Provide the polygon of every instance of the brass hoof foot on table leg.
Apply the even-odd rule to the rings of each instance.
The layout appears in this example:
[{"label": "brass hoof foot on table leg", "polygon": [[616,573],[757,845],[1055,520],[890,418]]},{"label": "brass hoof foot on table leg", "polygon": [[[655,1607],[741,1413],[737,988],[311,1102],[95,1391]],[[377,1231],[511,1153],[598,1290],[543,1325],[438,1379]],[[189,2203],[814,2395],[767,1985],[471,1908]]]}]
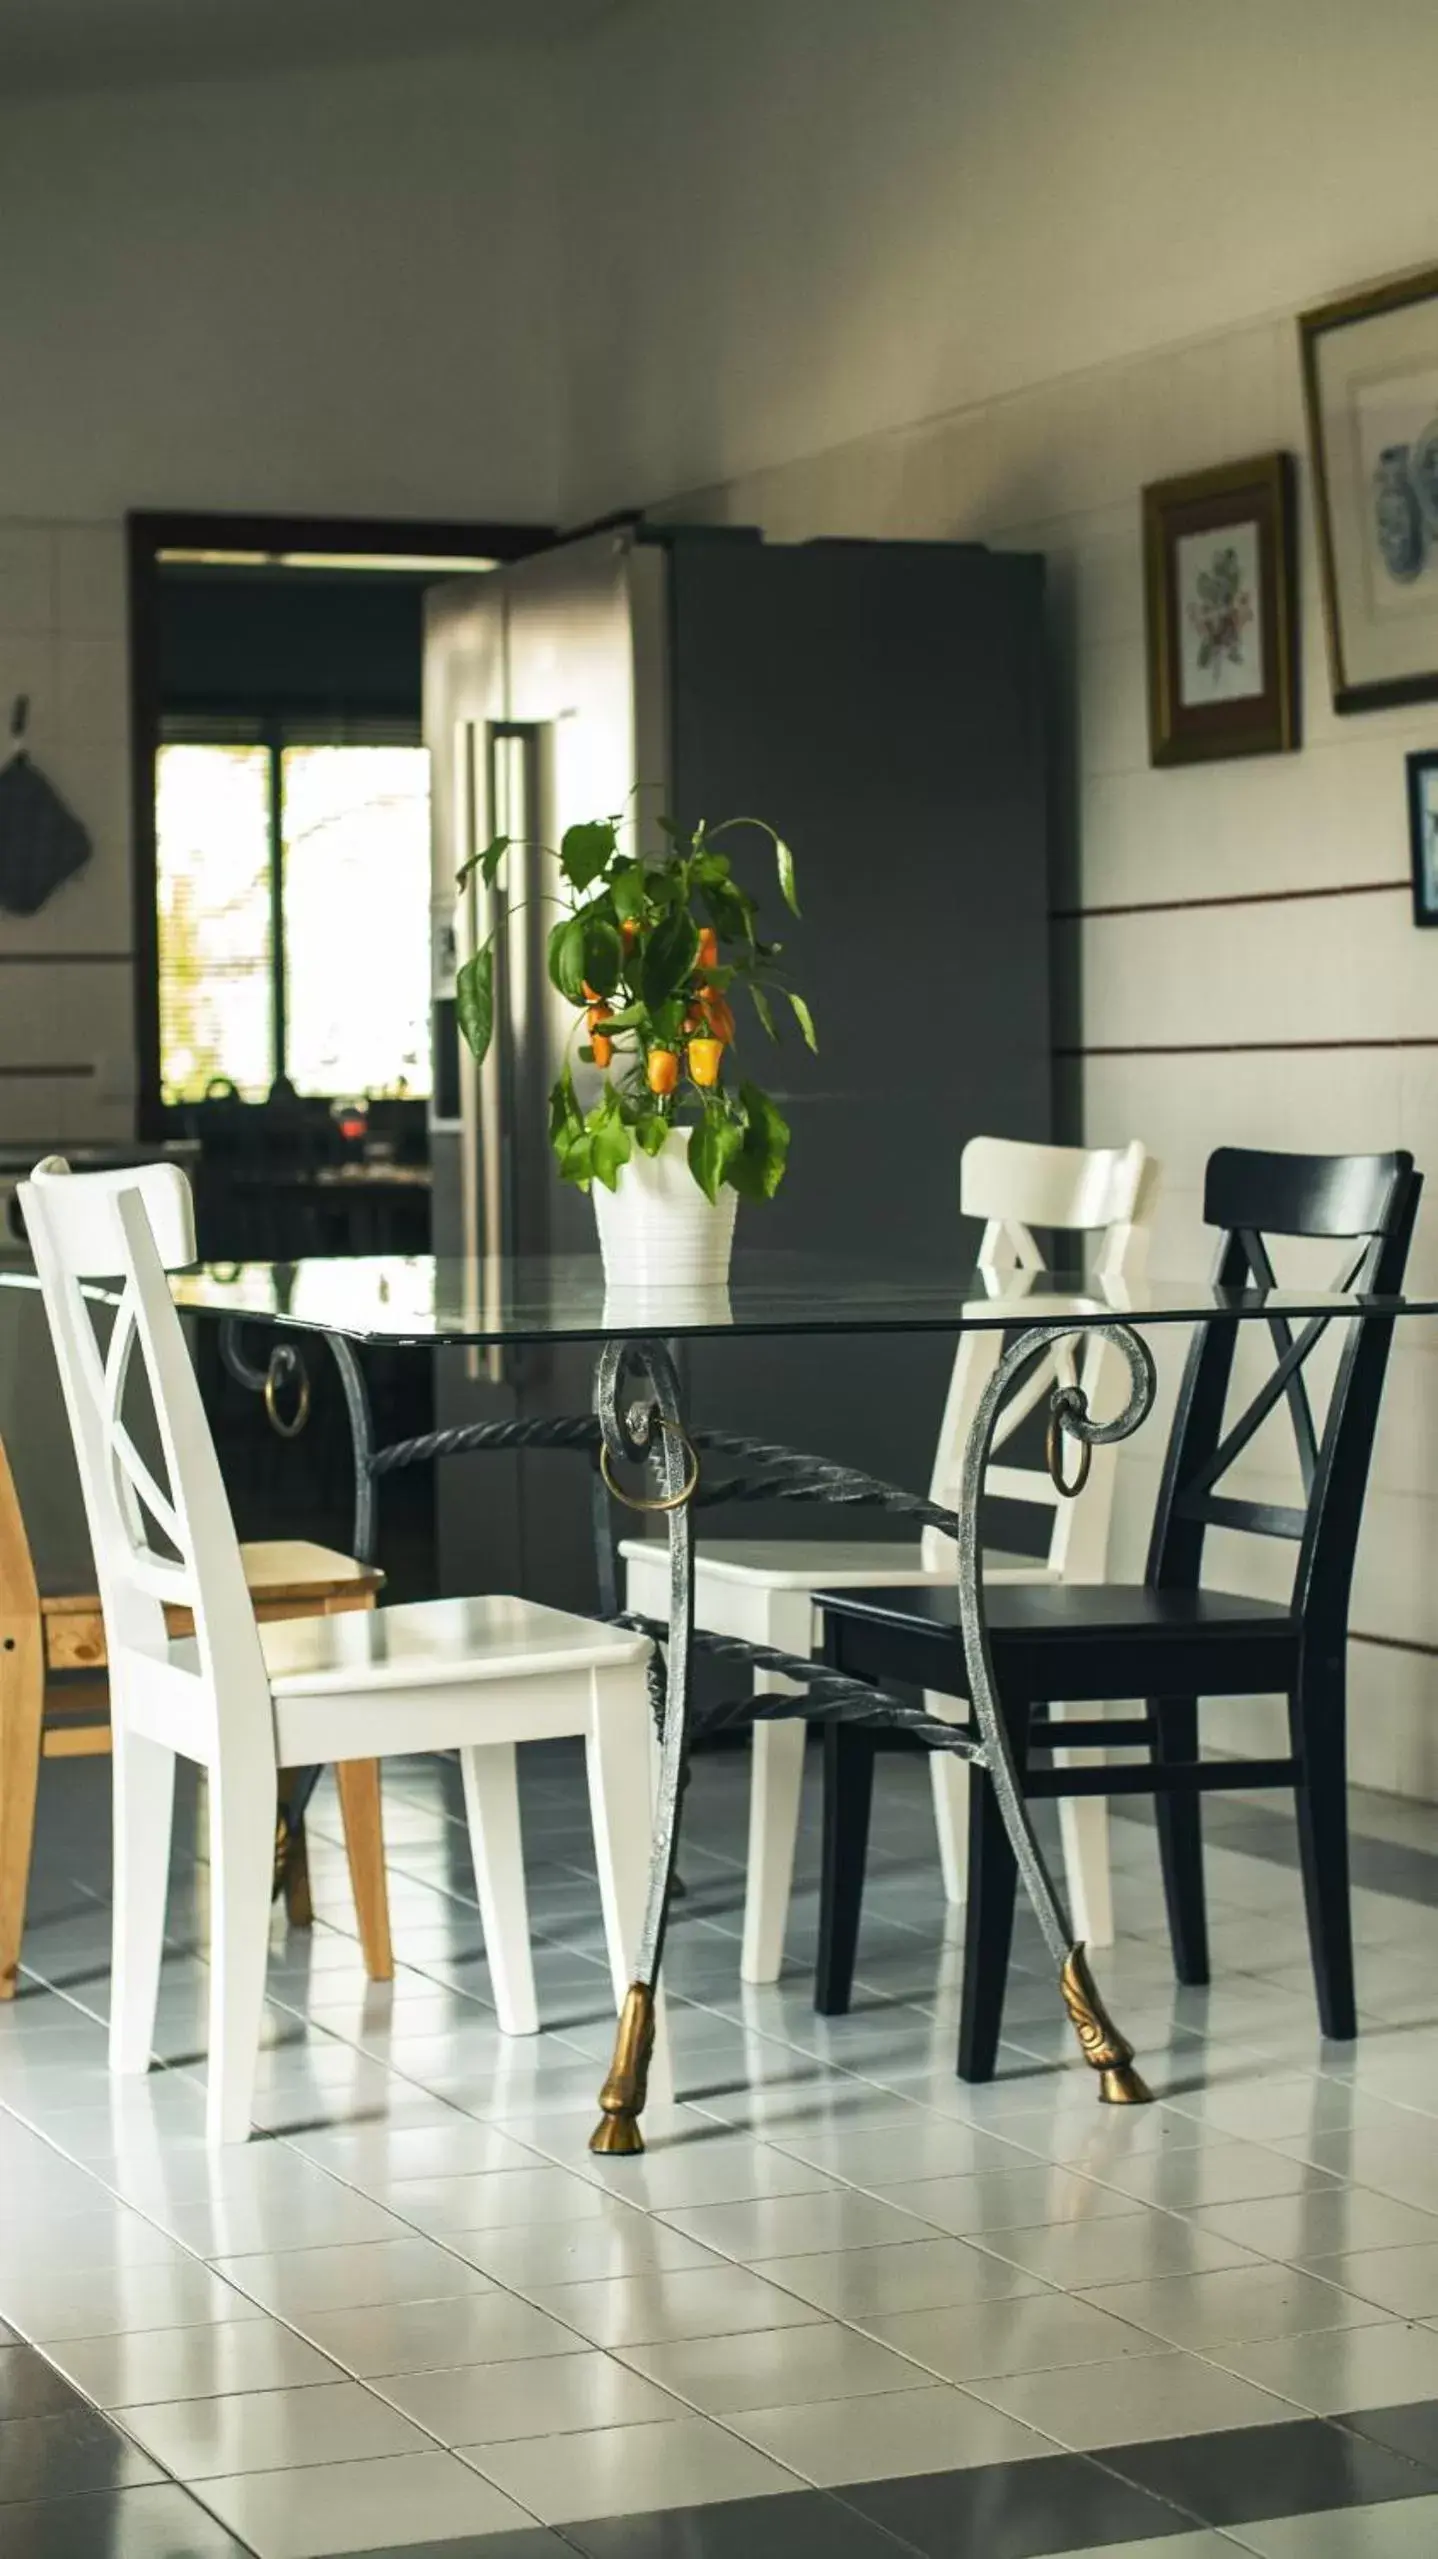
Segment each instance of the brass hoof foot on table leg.
[{"label": "brass hoof foot on table leg", "polygon": [[1151,2092],[1133,2065],[1133,2049],[1110,2018],[1091,1975],[1083,1945],[1071,1948],[1059,1977],[1062,1996],[1086,2062],[1100,2075],[1100,2103],[1122,2105],[1153,2102]]},{"label": "brass hoof foot on table leg", "polygon": [[592,2154],[607,2156],[631,2156],[643,2153],[644,2145],[639,2120],[645,2101],[648,2067],[654,2040],[654,1995],[648,1984],[636,1983],[629,1988],[620,2017],[611,2067],[600,2094],[602,2120],[589,2141]]}]

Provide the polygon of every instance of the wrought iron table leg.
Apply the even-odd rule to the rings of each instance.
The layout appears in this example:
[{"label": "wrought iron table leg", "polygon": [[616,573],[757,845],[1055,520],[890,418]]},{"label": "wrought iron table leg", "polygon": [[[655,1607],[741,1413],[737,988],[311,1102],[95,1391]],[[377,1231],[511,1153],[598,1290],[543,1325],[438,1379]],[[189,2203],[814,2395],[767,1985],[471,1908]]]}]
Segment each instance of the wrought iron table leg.
[{"label": "wrought iron table leg", "polygon": [[[1020,1373],[1038,1355],[1081,1328],[1061,1321],[1029,1329],[1004,1353],[980,1400],[964,1455],[957,1506],[959,1616],[970,1695],[987,1769],[1024,1885],[1058,1971],[1060,1991],[1084,2058],[1099,2075],[1101,2103],[1150,2103],[1151,2093],[1135,2068],[1133,2048],[1112,2021],[1091,1974],[1084,1945],[1074,1940],[1070,1917],[1036,1839],[996,1693],[994,1667],[983,1602],[980,1506],[993,1435],[1005,1399]],[[1110,1423],[1094,1422],[1079,1387],[1058,1387],[1051,1400],[1050,1466],[1061,1494],[1081,1488],[1090,1447],[1124,1439],[1139,1425],[1151,1407],[1155,1388],[1154,1364],[1146,1345],[1128,1328],[1118,1323],[1084,1328],[1086,1335],[1096,1331],[1119,1350],[1128,1369],[1130,1393],[1122,1412]],[[1061,1436],[1077,1440],[1084,1459],[1073,1487],[1064,1487],[1061,1471]]]},{"label": "wrought iron table leg", "polygon": [[[598,2099],[602,2116],[589,2144],[600,2155],[634,2155],[644,2148],[640,2126],[654,2036],[654,2005],[669,1910],[690,1736],[693,1617],[693,1537],[690,1501],[698,1478],[697,1462],[683,1428],[677,1377],[667,1347],[655,1339],[606,1343],[596,1370],[595,1400],[605,1481],[628,1506],[666,1515],[670,1570],[670,1601],[664,1674],[650,1681],[659,1724],[660,1762],[654,1810],[648,1900],[631,1982],[619,2021],[611,2065]],[[623,1493],[609,1471],[614,1461],[648,1462],[662,1489],[646,1498]]]}]

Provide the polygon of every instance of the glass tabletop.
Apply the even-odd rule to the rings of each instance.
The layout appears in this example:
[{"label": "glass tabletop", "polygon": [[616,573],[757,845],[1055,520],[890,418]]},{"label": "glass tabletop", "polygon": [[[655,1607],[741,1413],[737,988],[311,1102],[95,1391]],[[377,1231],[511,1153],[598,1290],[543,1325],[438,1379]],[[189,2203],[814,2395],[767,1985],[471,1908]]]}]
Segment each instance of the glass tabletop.
[{"label": "glass tabletop", "polygon": [[999,1274],[970,1266],[942,1267],[763,1251],[737,1254],[727,1287],[607,1288],[598,1255],[487,1262],[388,1256],[211,1266],[175,1275],[172,1288],[181,1307],[199,1313],[248,1318],[387,1345],[485,1345],[544,1341],[596,1342],[622,1336],[681,1336],[942,1333],[1062,1320],[1082,1326],[1119,1320],[1141,1327],[1184,1324],[1215,1317],[1240,1321],[1438,1313],[1438,1298],[1374,1298],[1330,1288],[1221,1291],[1206,1281],[1121,1281],[1080,1271]]}]

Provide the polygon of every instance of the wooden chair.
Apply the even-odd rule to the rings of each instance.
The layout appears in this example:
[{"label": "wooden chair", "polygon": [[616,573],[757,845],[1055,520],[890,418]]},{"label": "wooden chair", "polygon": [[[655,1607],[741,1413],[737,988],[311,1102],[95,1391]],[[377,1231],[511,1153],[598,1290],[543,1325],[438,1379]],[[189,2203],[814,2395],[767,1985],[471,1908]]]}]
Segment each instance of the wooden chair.
[{"label": "wooden chair", "polygon": [[[216,1451],[166,1272],[194,1260],[193,1200],[173,1163],[84,1176],[53,1160],[38,1166],[20,1194],[57,1359],[105,1611],[113,1716],[114,1875],[110,2068],[131,2075],[149,2069],[161,1968],[176,1763],[183,1757],[206,1771],[211,1922],[206,2136],[216,2145],[249,2138],[263,2014],[278,1771],[365,1757],[453,1750],[459,1755],[489,1973],[501,2033],[533,2035],[539,2026],[526,1900],[517,1773],[518,1743],[578,1736],[585,1741],[596,1861],[616,2005],[625,2008],[648,1889],[652,1763],[646,1638],[507,1595],[350,1611],[332,1618],[257,1625]],[[144,1378],[161,1450],[155,1471],[127,1428],[127,1382],[133,1368]],[[98,1343],[84,1281],[119,1275],[123,1288],[106,1347]],[[166,1605],[193,1612],[194,1635],[175,1638],[166,1623]],[[661,2003],[655,2003],[655,2062],[668,2082]]]},{"label": "wooden chair", "polygon": [[[1167,1449],[1144,1582],[1070,1589],[1004,1588],[986,1599],[996,1692],[1027,1795],[1152,1794],[1176,1977],[1186,1985],[1209,1980],[1200,1812],[1204,1791],[1282,1787],[1296,1795],[1300,1862],[1321,2030],[1337,2040],[1357,2033],[1348,1876],[1345,1673],[1349,1593],[1394,1319],[1350,1320],[1321,1428],[1313,1419],[1302,1370],[1333,1318],[1318,1315],[1297,1328],[1277,1313],[1267,1320],[1277,1358],[1268,1377],[1237,1418],[1225,1421],[1239,1325],[1219,1315],[1196,1327]],[[1221,1231],[1214,1285],[1235,1291],[1276,1285],[1264,1235],[1339,1240],[1349,1248],[1334,1286],[1386,1298],[1400,1291],[1422,1184],[1409,1154],[1323,1158],[1221,1148],[1207,1164],[1204,1220]],[[828,1658],[854,1677],[968,1694],[953,1591],[825,1593]],[[960,2076],[983,2081],[995,2068],[1015,1904],[1015,1858],[987,1775],[975,1771],[970,1796],[970,1887],[959,2055]],[[817,2006],[826,2014],[847,2008],[855,1964],[874,1753],[873,1731],[859,1724],[826,1731],[826,1815]],[[1209,1527],[1292,1543],[1297,1551],[1290,1598],[1278,1603],[1199,1586]],[[1287,1700],[1291,1753],[1280,1760],[1201,1758],[1200,1701],[1277,1695]],[[1285,1406],[1292,1425],[1302,1500],[1293,1505],[1225,1490],[1229,1470]],[[1029,1764],[1060,1739],[1143,1747],[1147,1763],[1092,1767]],[[1121,1724],[1051,1724],[1042,1710],[1052,1700],[1140,1699],[1144,1712]]]},{"label": "wooden chair", "polygon": [[[15,1997],[29,1881],[40,1760],[110,1754],[113,1737],[106,1702],[93,1681],[69,1690],[47,1685],[53,1673],[105,1673],[108,1661],[101,1601],[94,1590],[41,1590],[5,1446],[0,1440],[0,2001]],[[254,1543],[241,1548],[247,1585],[260,1623],[373,1609],[383,1574],[333,1550],[301,1540]],[[335,1772],[360,1935],[368,1978],[387,1981],[393,1974],[377,1760],[337,1762]],[[312,1919],[304,1827],[281,1822],[277,1839],[277,1872],[292,1923],[307,1927]],[[190,1610],[172,1605],[165,1610],[168,1630],[176,1636],[194,1632]]]},{"label": "wooden chair", "polygon": [[[997,1282],[1047,1267],[1035,1231],[1074,1239],[1069,1250],[1105,1279],[1134,1280],[1142,1275],[1160,1169],[1137,1140],[1122,1149],[1080,1149],[978,1136],[965,1144],[960,1165],[960,1213],[983,1223],[978,1267]],[[907,1542],[871,1542],[820,1534],[803,1539],[703,1540],[695,1554],[696,1625],[802,1656],[817,1651],[821,1636],[815,1591],[847,1587],[953,1587],[956,1569],[953,1542],[928,1528]],[[796,1846],[806,1733],[802,1720],[761,1722],[754,1727],[742,1979],[770,1983],[780,1973]],[[1042,1556],[985,1552],[985,1584],[1092,1582],[1105,1573],[1116,1451],[1099,1448],[1081,1501],[1060,1503],[1046,1469],[1009,1463],[990,1467],[987,1490],[1007,1502],[1040,1506],[1051,1522]],[[1094,1797],[1061,1808],[1069,1890],[1087,1943],[1108,1945],[1113,1933],[1106,1804]],[[933,1501],[952,1504],[970,1424],[1004,1345],[1000,1332],[971,1328],[959,1337],[930,1486]],[[943,1883],[950,1902],[965,1900],[968,1767],[954,1756],[934,1753],[930,1761]],[[1111,1351],[1095,1339],[1077,1357],[1063,1344],[1005,1415],[995,1442],[1002,1446],[1050,1382],[1081,1382],[1095,1410],[1102,1408]],[[625,1540],[628,1608],[656,1620],[667,1615],[668,1556],[658,1541]],[[755,1688],[784,1688],[785,1681],[760,1673]],[[926,1701],[940,1717],[951,1711],[946,1697]]]}]

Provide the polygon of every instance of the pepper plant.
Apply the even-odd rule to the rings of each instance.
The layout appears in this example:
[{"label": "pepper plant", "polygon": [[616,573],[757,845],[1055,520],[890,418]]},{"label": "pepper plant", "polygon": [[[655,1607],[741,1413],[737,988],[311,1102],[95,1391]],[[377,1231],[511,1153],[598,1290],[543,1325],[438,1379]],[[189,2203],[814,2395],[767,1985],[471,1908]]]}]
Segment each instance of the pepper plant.
[{"label": "pepper plant", "polygon": [[[621,841],[624,820],[616,816],[570,826],[556,852],[564,893],[547,942],[552,985],[574,1009],[578,1059],[604,1074],[598,1097],[585,1107],[568,1057],[550,1095],[550,1139],[560,1176],[587,1191],[596,1179],[612,1190],[635,1149],[655,1157],[675,1127],[689,1126],[688,1166],[711,1203],[726,1183],[746,1199],[770,1199],[783,1178],[791,1130],[773,1100],[755,1083],[725,1081],[730,1052],[739,1044],[734,999],[744,997],[768,1040],[778,1039],[777,1010],[787,1009],[809,1049],[818,1046],[811,1012],[789,980],[781,943],[758,938],[758,902],[736,877],[721,838],[743,828],[764,835],[773,850],[780,894],[791,913],[798,915],[793,857],[786,842],[765,821],[741,816],[686,834],[667,817],[656,821],[664,849],[646,854]],[[484,1060],[493,1032],[495,939],[513,910],[508,910],[459,972],[456,989],[459,1026],[476,1059]],[[493,889],[513,841],[501,834],[468,860],[457,877],[462,890],[476,873]]]}]

